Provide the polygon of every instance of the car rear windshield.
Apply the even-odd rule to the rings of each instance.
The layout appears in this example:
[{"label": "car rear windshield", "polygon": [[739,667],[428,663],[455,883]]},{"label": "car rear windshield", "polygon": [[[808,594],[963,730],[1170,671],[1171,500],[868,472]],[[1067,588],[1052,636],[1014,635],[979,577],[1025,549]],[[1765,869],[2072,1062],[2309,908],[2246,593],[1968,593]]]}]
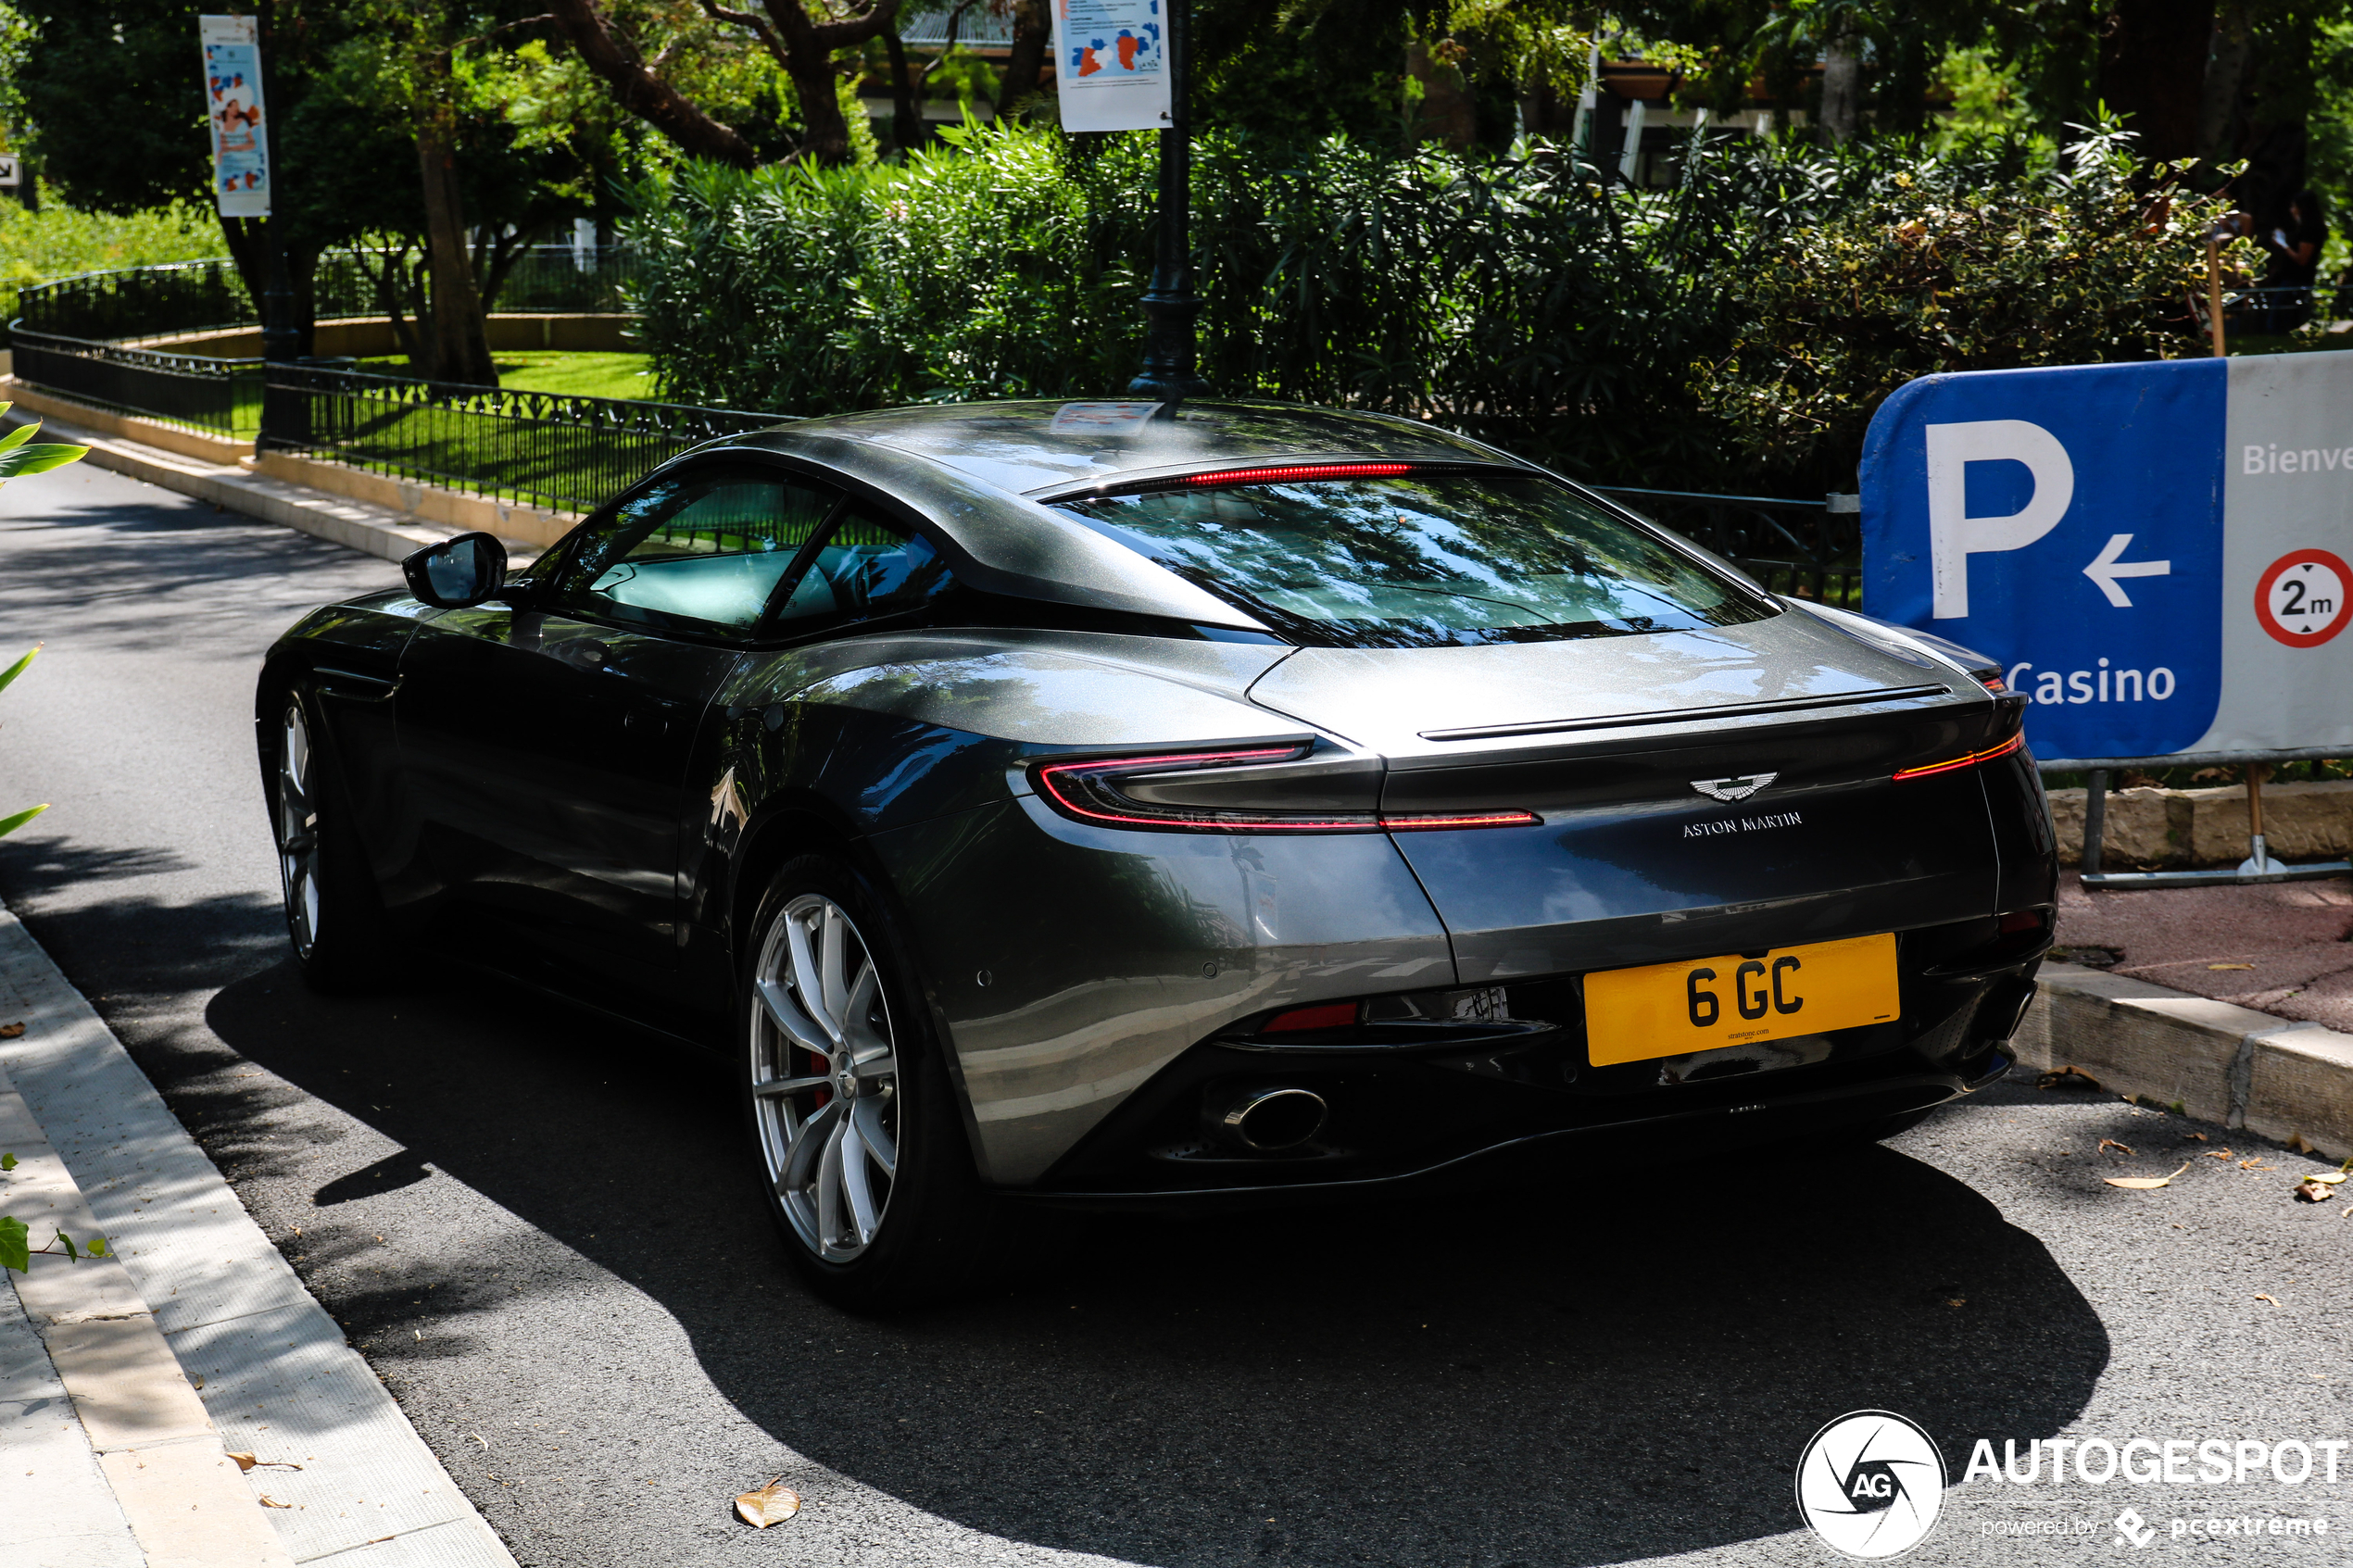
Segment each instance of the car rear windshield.
[{"label": "car rear windshield", "polygon": [[1730,625],[1775,613],[1770,602],[1551,481],[1506,474],[1443,472],[1173,488],[1063,502],[1067,509],[1295,640],[1321,646],[1424,646],[1558,640]]}]

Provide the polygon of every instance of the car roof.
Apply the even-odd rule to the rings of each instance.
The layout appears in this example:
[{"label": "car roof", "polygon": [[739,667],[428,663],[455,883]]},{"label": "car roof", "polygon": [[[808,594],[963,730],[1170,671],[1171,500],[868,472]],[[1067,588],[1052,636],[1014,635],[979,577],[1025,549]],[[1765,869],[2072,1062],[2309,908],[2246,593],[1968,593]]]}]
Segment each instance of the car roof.
[{"label": "car roof", "polygon": [[1151,418],[1150,403],[1028,401],[917,406],[799,420],[747,439],[786,451],[812,438],[842,437],[923,458],[1000,490],[1031,496],[1111,483],[1280,460],[1339,460],[1357,458],[1424,462],[1511,462],[1490,447],[1430,425],[1393,416],[1264,402],[1217,400],[1184,401]]},{"label": "car roof", "polygon": [[809,461],[876,488],[925,520],[957,578],[989,593],[1254,632],[1266,630],[1252,617],[1051,502],[1105,484],[1278,463],[1364,460],[1522,466],[1507,455],[1428,425],[1391,416],[1241,401],[1188,401],[1153,419],[1156,405],[1010,401],[905,408],[798,420],[707,444],[678,461],[749,449]]}]

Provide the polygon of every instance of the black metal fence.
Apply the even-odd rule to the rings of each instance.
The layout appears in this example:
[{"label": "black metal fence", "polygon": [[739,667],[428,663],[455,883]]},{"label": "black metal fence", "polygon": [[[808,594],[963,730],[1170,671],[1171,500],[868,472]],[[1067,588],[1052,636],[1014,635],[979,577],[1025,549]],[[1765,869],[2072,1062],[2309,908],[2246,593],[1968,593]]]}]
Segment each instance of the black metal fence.
[{"label": "black metal fence", "polygon": [[561,511],[590,511],[659,463],[703,441],[782,423],[786,416],[425,382],[287,364],[268,367],[268,385],[296,403],[295,430],[279,446],[389,475]]},{"label": "black metal fence", "polygon": [[261,396],[263,361],[258,358],[225,358],[170,353],[19,329],[15,335],[13,374],[19,379],[87,403],[117,411],[189,424],[229,439],[257,424]]},{"label": "black metal fence", "polygon": [[[85,274],[26,287],[19,292],[17,331],[95,340],[135,340],[201,332],[258,327],[261,316],[233,262],[220,259],[168,264]],[[626,309],[623,293],[639,270],[632,254],[623,247],[536,246],[521,253],[499,280],[489,307],[508,312],[616,313]],[[316,317],[322,320],[384,314],[375,274],[384,253],[341,251],[321,256],[314,278]]]},{"label": "black metal fence", "polygon": [[1596,485],[1593,489],[1735,562],[1774,593],[1858,610],[1861,604],[1860,510],[1831,511],[1830,501],[1727,495]]}]

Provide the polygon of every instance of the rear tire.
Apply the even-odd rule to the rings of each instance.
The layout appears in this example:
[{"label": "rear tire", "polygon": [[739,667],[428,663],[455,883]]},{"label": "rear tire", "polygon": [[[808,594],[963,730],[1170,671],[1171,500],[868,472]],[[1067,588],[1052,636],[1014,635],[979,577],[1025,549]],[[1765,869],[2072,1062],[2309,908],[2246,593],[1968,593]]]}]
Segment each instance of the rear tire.
[{"label": "rear tire", "polygon": [[283,697],[275,757],[272,813],[287,927],[296,967],[308,986],[328,993],[359,989],[382,977],[386,966],[389,935],[378,894],[352,819],[348,793],[320,742],[315,706],[297,691]]},{"label": "rear tire", "polygon": [[848,1311],[886,1311],[948,1298],[975,1287],[997,1261],[998,1206],[979,1183],[957,1096],[905,952],[877,895],[856,869],[829,856],[799,856],[780,869],[759,906],[738,975],[738,1020],[745,1048],[742,1091],[757,1173],[794,1269],[815,1294]]}]

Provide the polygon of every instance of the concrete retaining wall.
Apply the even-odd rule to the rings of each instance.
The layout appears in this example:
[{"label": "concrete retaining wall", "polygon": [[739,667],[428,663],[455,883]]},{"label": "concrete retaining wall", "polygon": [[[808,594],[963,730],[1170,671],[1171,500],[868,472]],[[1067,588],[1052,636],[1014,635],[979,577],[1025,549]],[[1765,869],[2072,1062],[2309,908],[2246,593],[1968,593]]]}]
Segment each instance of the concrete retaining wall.
[{"label": "concrete retaining wall", "polygon": [[2105,1088],[2284,1143],[2299,1137],[2332,1160],[2353,1157],[2353,1036],[2114,974],[2061,963],[2045,963],[2038,979],[2038,994],[2013,1042],[2022,1063],[2041,1071],[2070,1064],[2091,1075]]},{"label": "concrete retaining wall", "polygon": [[[2108,792],[2103,834],[2103,864],[2107,870],[2145,870],[2235,865],[2247,855],[2248,818],[2245,789],[2234,786],[2189,790],[2138,788]],[[2343,859],[2353,855],[2353,779],[2265,785],[2262,792],[2268,850],[2276,858],[2289,862]],[[2052,790],[2051,803],[2064,864],[2079,864],[2083,834],[2085,790]]]}]

